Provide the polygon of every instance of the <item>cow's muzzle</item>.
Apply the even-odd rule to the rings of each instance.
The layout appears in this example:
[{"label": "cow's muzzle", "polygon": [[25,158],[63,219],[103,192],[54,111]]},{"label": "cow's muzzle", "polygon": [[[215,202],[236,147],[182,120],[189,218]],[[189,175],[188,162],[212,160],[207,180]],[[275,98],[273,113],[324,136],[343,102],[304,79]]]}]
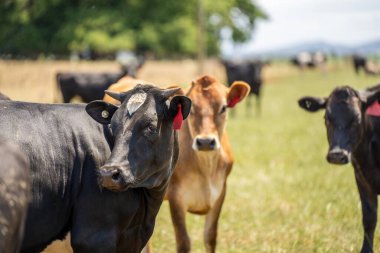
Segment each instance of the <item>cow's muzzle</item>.
[{"label": "cow's muzzle", "polygon": [[342,165],[346,164],[350,162],[350,158],[351,154],[346,150],[338,148],[334,148],[328,152],[327,156],[327,160],[328,162],[333,164]]},{"label": "cow's muzzle", "polygon": [[194,140],[193,144],[193,148],[194,150],[203,151],[212,151],[220,148],[220,146],[219,141],[217,137],[213,135],[209,135],[211,136],[197,136]]},{"label": "cow's muzzle", "polygon": [[112,191],[124,191],[131,187],[134,184],[135,180],[132,174],[127,169],[127,168],[119,166],[108,166],[104,165],[106,166],[101,167],[99,173],[99,179],[101,187],[105,188]]}]

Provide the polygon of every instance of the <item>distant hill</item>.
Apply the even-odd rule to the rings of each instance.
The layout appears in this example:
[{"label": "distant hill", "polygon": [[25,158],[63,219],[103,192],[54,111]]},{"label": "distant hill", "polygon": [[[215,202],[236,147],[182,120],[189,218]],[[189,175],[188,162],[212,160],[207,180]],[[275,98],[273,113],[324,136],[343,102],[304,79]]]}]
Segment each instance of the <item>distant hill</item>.
[{"label": "distant hill", "polygon": [[377,54],[380,55],[380,40],[376,40],[378,41],[375,41],[361,45],[355,48],[356,52],[367,55],[373,54]]},{"label": "distant hill", "polygon": [[320,51],[326,53],[330,55],[333,54],[341,56],[350,55],[355,53],[365,55],[372,55],[376,54],[380,55],[380,39],[375,41],[352,47],[348,46],[319,41],[304,43],[278,49],[261,52],[256,52],[249,55],[249,57],[263,57],[267,58],[280,57],[291,57],[299,53],[304,51],[311,52]]}]

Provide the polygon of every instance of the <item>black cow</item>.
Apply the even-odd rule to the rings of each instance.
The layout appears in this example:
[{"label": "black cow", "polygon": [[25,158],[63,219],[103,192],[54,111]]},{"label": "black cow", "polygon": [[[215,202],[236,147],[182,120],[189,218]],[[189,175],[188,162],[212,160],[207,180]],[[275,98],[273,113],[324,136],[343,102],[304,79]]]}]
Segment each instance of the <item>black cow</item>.
[{"label": "black cow", "polygon": [[121,65],[121,71],[118,73],[69,73],[57,73],[56,78],[58,86],[62,94],[64,104],[65,103],[69,103],[74,96],[79,96],[86,103],[96,100],[102,99],[104,95],[104,90],[107,90],[108,87],[123,77],[127,75],[135,77],[138,69],[143,65],[144,61],[142,60],[138,62],[138,65]]},{"label": "black cow", "polygon": [[29,168],[27,159],[25,155],[21,153],[19,149],[14,145],[2,138],[0,138],[0,210],[0,252],[5,253],[12,253],[19,252],[23,237],[24,231],[24,224],[27,213],[28,202],[30,187]]},{"label": "black cow", "polygon": [[190,110],[191,103],[189,99],[183,96],[177,96],[168,100],[178,89],[163,90],[147,85],[141,85],[123,94],[109,94],[122,101],[120,107],[101,101],[94,101],[86,106],[82,104],[42,104],[8,101],[0,101],[0,126],[1,132],[20,146],[29,159],[32,173],[32,196],[25,228],[25,235],[21,252],[39,252],[56,239],[62,239],[71,230],[71,243],[75,252],[139,252],[145,245],[153,231],[156,216],[163,199],[167,185],[178,157],[178,148],[177,135],[173,128],[173,121],[177,127],[178,122],[187,116]]},{"label": "black cow", "polygon": [[359,74],[362,69],[364,73],[368,75],[379,75],[380,73],[380,69],[373,61],[369,60],[366,57],[359,55],[356,54],[352,56],[352,61],[356,74]]},{"label": "black cow", "polygon": [[[238,81],[244,81],[250,85],[251,89],[251,94],[256,95],[257,111],[260,112],[260,103],[261,87],[263,83],[262,74],[262,69],[266,64],[261,61],[255,61],[237,62],[224,60],[223,62],[226,72],[228,85],[231,86],[233,82]],[[247,107],[251,107],[250,100],[249,98],[247,102]]]},{"label": "black cow", "polygon": [[365,71],[367,60],[366,58],[360,55],[355,54],[355,55],[352,56],[352,61],[354,68],[356,74],[359,74],[362,69],[365,73]]},{"label": "black cow", "polygon": [[[373,241],[377,218],[377,195],[380,194],[380,117],[368,115],[365,111],[375,102],[376,104],[380,97],[380,86],[373,87],[363,92],[359,92],[348,86],[337,87],[327,98],[304,97],[299,100],[299,105],[304,109],[311,112],[317,111],[321,109],[325,109],[325,123],[327,130],[327,135],[329,146],[329,150],[327,156],[327,162],[334,164],[346,164],[351,162],[354,168],[356,181],[361,201],[363,218],[364,236],[361,252],[373,252]],[[380,115],[380,111],[376,111],[376,115]]]}]

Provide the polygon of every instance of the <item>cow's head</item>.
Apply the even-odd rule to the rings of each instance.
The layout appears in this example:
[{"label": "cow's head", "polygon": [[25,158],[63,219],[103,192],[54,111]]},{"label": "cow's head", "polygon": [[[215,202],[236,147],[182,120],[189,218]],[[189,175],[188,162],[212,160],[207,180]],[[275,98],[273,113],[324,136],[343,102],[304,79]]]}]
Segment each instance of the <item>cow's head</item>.
[{"label": "cow's head", "polygon": [[298,101],[300,107],[310,112],[315,112],[321,109],[325,109],[325,123],[327,131],[327,135],[329,144],[329,150],[327,156],[327,162],[335,164],[346,164],[350,162],[352,150],[353,152],[360,142],[362,138],[365,127],[365,114],[366,110],[369,106],[380,98],[380,91],[369,91],[359,92],[347,86],[335,88],[328,98],[304,97]]},{"label": "cow's head", "polygon": [[244,82],[236,82],[229,88],[228,88],[220,83],[214,78],[209,76],[204,76],[192,82],[192,85],[187,92],[187,94],[192,101],[192,108],[188,120],[189,130],[193,141],[192,148],[197,151],[213,151],[220,148],[220,139],[225,128],[228,108],[231,108],[244,99],[249,93],[250,89],[249,85]]},{"label": "cow's head", "polygon": [[169,179],[178,157],[178,149],[177,136],[174,128],[178,128],[178,124],[189,115],[191,104],[191,100],[184,96],[173,96],[179,89],[160,89],[151,85],[138,85],[134,88],[126,92],[120,93],[107,92],[107,94],[121,102],[120,108],[104,101],[95,101],[88,104],[86,110],[92,118],[101,123],[109,125],[114,141],[114,145],[111,154],[109,158],[99,171],[99,179],[101,186],[114,191],[121,191],[131,188],[135,188],[142,187],[150,189],[160,186]]}]

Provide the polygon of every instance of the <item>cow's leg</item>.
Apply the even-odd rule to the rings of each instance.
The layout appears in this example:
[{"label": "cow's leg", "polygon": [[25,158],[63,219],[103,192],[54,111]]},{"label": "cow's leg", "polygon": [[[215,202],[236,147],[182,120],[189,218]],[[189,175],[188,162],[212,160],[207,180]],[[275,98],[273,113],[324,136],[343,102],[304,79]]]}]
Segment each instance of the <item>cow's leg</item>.
[{"label": "cow's leg", "polygon": [[177,252],[180,253],[185,253],[190,252],[191,246],[190,242],[190,238],[187,232],[186,227],[186,211],[180,200],[173,198],[174,199],[169,199],[169,201],[171,216],[175,232],[177,248]]},{"label": "cow's leg", "polygon": [[206,218],[205,226],[204,231],[204,241],[207,253],[214,253],[216,250],[217,234],[217,230],[218,222],[225,197],[226,191],[226,183],[223,187],[221,194],[218,199],[214,206],[211,209],[207,215]]},{"label": "cow's leg", "polygon": [[70,103],[71,99],[74,97],[74,93],[73,95],[72,93],[68,91],[62,90],[62,95],[64,104],[65,103]]},{"label": "cow's leg", "polygon": [[256,97],[256,105],[257,115],[260,116],[261,114],[261,98],[259,93]]},{"label": "cow's leg", "polygon": [[377,219],[377,195],[364,186],[357,180],[357,183],[361,202],[362,208],[362,218],[364,233],[363,243],[361,253],[366,253],[373,252],[373,248],[374,232],[376,227]]}]

